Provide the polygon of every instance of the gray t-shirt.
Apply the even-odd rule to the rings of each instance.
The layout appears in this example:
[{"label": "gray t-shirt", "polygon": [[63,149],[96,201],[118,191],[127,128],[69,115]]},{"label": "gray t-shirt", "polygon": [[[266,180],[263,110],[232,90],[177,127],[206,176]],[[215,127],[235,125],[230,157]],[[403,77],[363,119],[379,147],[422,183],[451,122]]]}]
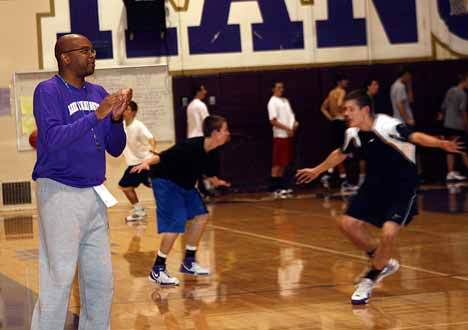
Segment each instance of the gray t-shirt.
[{"label": "gray t-shirt", "polygon": [[399,78],[392,84],[390,93],[393,112],[393,117],[394,117],[404,122],[404,120],[401,115],[397,105],[398,102],[402,102],[405,112],[409,118],[414,120],[412,110],[410,106],[408,97],[405,85],[403,83]]},{"label": "gray t-shirt", "polygon": [[467,97],[466,93],[463,88],[458,86],[454,86],[448,90],[446,94],[443,102],[441,107],[444,114],[444,127],[459,130],[464,130],[465,128],[464,114],[467,110]]}]

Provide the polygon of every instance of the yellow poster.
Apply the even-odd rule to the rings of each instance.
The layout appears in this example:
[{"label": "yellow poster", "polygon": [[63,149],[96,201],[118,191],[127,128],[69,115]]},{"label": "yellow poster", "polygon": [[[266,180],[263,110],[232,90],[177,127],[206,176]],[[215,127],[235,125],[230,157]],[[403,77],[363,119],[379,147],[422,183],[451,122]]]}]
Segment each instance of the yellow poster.
[{"label": "yellow poster", "polygon": [[34,118],[33,113],[33,98],[30,96],[21,96],[20,99],[21,117],[21,121],[22,133],[29,136],[29,135],[36,127]]}]

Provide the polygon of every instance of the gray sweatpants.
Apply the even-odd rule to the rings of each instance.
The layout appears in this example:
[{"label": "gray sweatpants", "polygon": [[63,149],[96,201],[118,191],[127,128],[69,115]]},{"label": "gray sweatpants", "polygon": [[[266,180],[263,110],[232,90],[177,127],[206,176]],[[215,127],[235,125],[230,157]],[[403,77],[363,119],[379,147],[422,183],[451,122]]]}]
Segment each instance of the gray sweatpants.
[{"label": "gray sweatpants", "polygon": [[43,178],[37,180],[37,202],[39,214],[39,237],[40,241],[39,254],[39,297],[34,309],[31,326],[31,330],[63,330],[65,323],[69,300],[69,296],[77,265],[79,265],[79,280],[81,305],[79,323],[79,330],[106,330],[110,328],[110,316],[113,292],[113,281],[106,207],[92,188],[76,188],[61,184],[53,180]]}]

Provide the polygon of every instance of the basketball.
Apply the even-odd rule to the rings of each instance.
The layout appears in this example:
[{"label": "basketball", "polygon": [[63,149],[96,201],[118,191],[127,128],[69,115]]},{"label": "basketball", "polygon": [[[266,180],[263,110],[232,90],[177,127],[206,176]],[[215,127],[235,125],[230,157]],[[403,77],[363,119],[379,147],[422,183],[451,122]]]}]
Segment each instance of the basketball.
[{"label": "basketball", "polygon": [[37,129],[33,130],[29,136],[29,143],[33,149],[36,149],[37,139],[37,130],[35,130]]}]

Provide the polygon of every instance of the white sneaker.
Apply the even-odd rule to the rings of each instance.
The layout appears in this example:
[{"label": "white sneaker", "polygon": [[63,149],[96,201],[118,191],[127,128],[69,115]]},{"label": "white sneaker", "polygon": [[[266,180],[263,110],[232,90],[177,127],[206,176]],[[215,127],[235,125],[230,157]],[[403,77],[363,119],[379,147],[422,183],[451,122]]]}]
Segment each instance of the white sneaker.
[{"label": "white sneaker", "polygon": [[456,171],[452,171],[447,174],[446,179],[448,181],[461,181],[466,180],[466,177],[460,174],[460,173]]},{"label": "white sneaker", "polygon": [[359,283],[351,298],[351,303],[354,305],[358,305],[367,304],[371,296],[373,287],[374,287],[375,282],[370,279],[366,278],[363,278]]},{"label": "white sneaker", "polygon": [[279,189],[273,192],[273,196],[276,198],[286,198],[288,195],[287,190],[283,189]]},{"label": "white sneaker", "polygon": [[331,175],[327,174],[323,175],[320,179],[320,181],[323,187],[327,189],[330,187],[330,181]]},{"label": "white sneaker", "polygon": [[187,265],[183,262],[180,267],[180,272],[197,276],[200,275],[209,275],[210,273],[209,269],[201,266],[196,262],[194,261],[195,262],[191,262],[191,266]]},{"label": "white sneaker", "polygon": [[359,187],[358,185],[352,185],[346,181],[341,184],[341,188],[340,189],[342,193],[353,193],[358,191]]},{"label": "white sneaker", "polygon": [[376,282],[377,283],[381,282],[384,278],[391,275],[395,273],[399,270],[400,266],[398,261],[395,259],[390,259],[386,266],[383,269],[376,279],[375,283]]},{"label": "white sneaker", "polygon": [[160,268],[162,269],[152,269],[152,270],[149,275],[149,280],[155,283],[157,283],[161,285],[173,285],[177,286],[180,283],[178,279],[170,275],[165,268]]},{"label": "white sneaker", "polygon": [[[395,273],[399,270],[400,266],[398,261],[395,259],[390,259],[389,261],[382,271],[378,276],[375,281],[375,283],[379,283],[386,277],[391,275]],[[370,269],[369,265],[368,267],[364,268],[362,272],[354,279],[354,284],[357,284],[366,276]]]},{"label": "white sneaker", "polygon": [[135,208],[132,210],[132,214],[135,214],[141,217],[146,217],[147,215],[147,214],[144,208]]}]

